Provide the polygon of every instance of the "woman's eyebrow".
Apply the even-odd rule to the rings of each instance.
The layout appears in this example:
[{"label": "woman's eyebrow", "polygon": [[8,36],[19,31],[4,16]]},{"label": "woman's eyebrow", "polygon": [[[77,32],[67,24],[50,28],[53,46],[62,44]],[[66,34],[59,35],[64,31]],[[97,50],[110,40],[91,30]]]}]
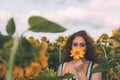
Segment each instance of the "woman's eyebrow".
[{"label": "woman's eyebrow", "polygon": [[85,43],[79,43],[82,44],[87,44]]}]

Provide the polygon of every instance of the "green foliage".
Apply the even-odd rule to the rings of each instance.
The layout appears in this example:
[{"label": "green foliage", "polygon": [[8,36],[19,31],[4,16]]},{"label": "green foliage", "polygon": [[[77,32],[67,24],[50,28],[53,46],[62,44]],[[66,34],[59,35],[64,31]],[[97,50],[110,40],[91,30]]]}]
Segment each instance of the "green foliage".
[{"label": "green foliage", "polygon": [[42,38],[41,36],[41,41],[46,41],[47,43],[47,37],[43,36]]},{"label": "green foliage", "polygon": [[[16,39],[17,38],[12,36],[15,32],[15,25],[14,20],[12,17],[8,22],[7,26],[6,27],[6,31],[8,34],[7,36],[0,34],[0,62],[7,64],[8,69],[6,70],[8,71],[7,73],[11,74],[12,66],[15,64],[19,66],[25,67],[25,66],[30,64],[30,63],[38,58],[38,53],[37,55],[38,47],[40,51],[41,46],[37,47],[33,45],[34,44],[30,42],[22,35],[18,38],[17,36],[18,42],[18,46],[16,47],[14,43]],[[102,72],[105,76],[104,75],[104,80],[111,80],[120,79],[120,75],[119,77],[120,71],[120,28],[118,28],[114,30],[114,35],[110,36],[110,37],[106,34],[105,33],[100,36],[100,39],[97,40],[96,43],[97,48],[102,52],[100,52],[100,56],[101,58],[103,63],[98,66],[94,68],[92,72],[94,73],[98,72]],[[51,56],[50,57],[48,61],[49,65],[48,68],[42,69],[39,75],[39,76],[33,78],[36,80],[59,80],[73,77],[73,75],[69,73],[62,76],[57,76],[57,74],[56,72],[58,69],[59,64],[62,63],[62,59],[63,47],[61,47],[55,43],[53,44],[49,43],[49,41],[45,38],[47,37],[44,37],[40,40],[48,42],[49,45],[47,50],[46,53],[46,54]],[[30,26],[29,30],[36,32],[62,32],[66,30],[66,29],[59,25],[42,17],[38,16],[31,16],[28,21]],[[6,78],[9,79],[9,80],[14,78],[14,80],[20,80],[19,78],[15,78],[10,75],[6,75]],[[114,74],[118,75],[117,78],[116,78],[112,76]],[[53,49],[50,47],[51,45],[55,47]],[[10,63],[14,63],[13,65],[9,65]],[[2,77],[0,77],[0,79],[5,79]],[[61,55],[58,54],[60,53]],[[112,73],[112,75],[110,74]],[[12,59],[9,59],[10,58]],[[112,69],[112,72],[111,71]]]},{"label": "green foliage", "polygon": [[33,78],[36,80],[62,80],[68,78],[72,78],[74,76],[72,74],[68,73],[62,76],[57,76],[55,71],[53,69],[45,68],[47,69],[43,69],[40,73],[40,76]]},{"label": "green foliage", "polygon": [[59,79],[57,80],[69,78],[73,78],[74,75],[70,73],[67,73],[62,76],[58,76]]},{"label": "green foliage", "polygon": [[29,18],[29,23],[30,27],[29,30],[36,32],[51,32],[55,33],[58,32],[62,32],[66,30],[66,29],[59,25],[44,18],[39,16],[33,16]]},{"label": "green foliage", "polygon": [[113,63],[109,63],[111,64],[102,64],[94,68],[92,72],[94,73],[99,72],[108,72],[112,66],[113,67],[117,65]]},{"label": "green foliage", "polygon": [[[47,52],[49,55],[50,53],[50,57],[48,61],[49,65],[49,68],[54,69],[56,72],[58,69],[58,67],[60,63],[59,62],[59,57],[58,53],[59,55],[59,50],[57,45],[55,44],[50,44],[54,46],[54,49],[51,50],[50,46],[48,47]],[[53,62],[54,62],[54,63],[53,64]]]},{"label": "green foliage", "polygon": [[[62,63],[63,59],[63,53],[62,55],[63,51],[63,49],[62,47],[60,51],[60,46],[55,43],[51,44],[53,43],[49,43],[48,50],[47,48],[47,53],[50,54],[50,57],[48,61],[49,65],[49,68],[54,69],[56,71],[57,71],[60,64]],[[59,56],[60,58],[59,53],[61,53],[61,63],[59,60]],[[55,48],[51,49],[51,47],[52,46]],[[53,62],[54,62],[54,63],[53,64]]]},{"label": "green foliage", "polygon": [[111,36],[110,38],[115,40],[120,43],[120,35],[114,35],[116,36]]},{"label": "green foliage", "polygon": [[53,69],[45,68],[46,69],[42,69],[40,73],[40,76],[36,77],[35,80],[54,80],[55,76],[56,78],[56,73]]},{"label": "green foliage", "polygon": [[107,34],[102,34],[99,38],[96,43],[97,47],[101,52],[99,53],[103,63],[98,66],[94,68],[92,72],[101,72],[105,75],[107,76],[104,76],[104,80],[112,80],[116,79],[114,80],[120,79],[120,75],[119,77],[120,71],[120,40],[119,42],[120,36],[117,35],[120,35],[119,32],[119,28],[117,29],[115,29],[113,35],[109,37],[108,36]]},{"label": "green foliage", "polygon": [[0,35],[0,48],[6,47],[3,45],[8,42],[13,38],[9,36],[5,36],[1,34]]},{"label": "green foliage", "polygon": [[108,37],[108,35],[104,33],[105,34],[103,34],[100,36],[104,39],[102,40],[106,40]]},{"label": "green foliage", "polygon": [[5,78],[4,77],[0,77],[0,80],[5,80]]},{"label": "green foliage", "polygon": [[118,35],[120,35],[120,27],[119,27],[113,30],[113,36]]},{"label": "green foliage", "polygon": [[[31,62],[35,60],[38,55],[36,51],[38,50],[37,48],[30,43],[27,39],[23,37],[23,33],[20,37],[16,36],[18,37],[13,37],[14,32],[15,34],[15,30],[16,28],[15,23],[13,18],[11,18],[8,22],[6,27],[6,31],[8,34],[9,35],[5,36],[1,34],[0,35],[0,62],[5,63],[7,67],[7,74],[5,75],[7,80],[9,80],[13,79],[11,72],[12,72],[13,65],[15,64],[19,66],[25,67],[25,65],[27,65],[31,63]],[[27,30],[30,30],[36,32],[62,32],[66,30],[66,29],[59,25],[44,18],[39,16],[31,16],[28,21],[30,26],[31,27]]]},{"label": "green foliage", "polygon": [[110,38],[115,40],[120,43],[120,27],[117,28],[113,30],[113,34]]},{"label": "green foliage", "polygon": [[[15,64],[23,66],[26,64],[28,64],[32,61],[36,59],[35,55],[36,56],[39,54],[35,54],[35,51],[37,51],[36,47],[31,44],[28,40],[21,35],[19,43],[18,49],[16,53],[15,62]],[[57,24],[46,19],[42,17],[38,16],[31,16],[28,21],[30,25],[30,29],[28,29],[36,32],[37,29],[37,32],[62,32],[66,30],[66,29]],[[15,32],[15,25],[14,20],[12,17],[8,22],[7,27],[6,25],[6,30],[8,34],[9,35],[5,36],[1,34],[0,35],[0,48],[3,48],[0,51],[1,58],[7,62],[9,61],[9,58],[11,54],[10,54],[11,52],[11,48],[13,45],[14,40],[12,36]],[[45,24],[49,24],[43,27],[41,26],[43,25]],[[4,45],[7,45],[5,48]],[[50,29],[53,28],[55,29]],[[51,25],[53,26],[50,26]]]},{"label": "green foliage", "polygon": [[18,49],[16,53],[15,62],[15,64],[20,66],[24,66],[31,63],[31,62],[35,60],[34,57],[35,59],[34,55],[33,48],[32,44],[26,39],[27,38],[21,37],[21,41],[19,43]]},{"label": "green foliage", "polygon": [[5,36],[1,34],[0,35],[0,61],[4,63],[7,63],[9,59],[8,57],[10,56],[10,48],[11,48],[13,44],[12,39],[13,41],[13,38],[9,36]]},{"label": "green foliage", "polygon": [[9,35],[12,36],[15,32],[15,23],[13,18],[11,18],[8,22],[7,27],[6,25],[6,30]]}]

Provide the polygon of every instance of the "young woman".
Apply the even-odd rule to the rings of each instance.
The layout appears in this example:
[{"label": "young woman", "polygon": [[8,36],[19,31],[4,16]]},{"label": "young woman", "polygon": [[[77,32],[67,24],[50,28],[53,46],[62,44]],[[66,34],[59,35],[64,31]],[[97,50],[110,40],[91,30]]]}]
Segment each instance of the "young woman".
[{"label": "young woman", "polygon": [[[85,32],[87,31],[81,30],[83,31],[79,31],[75,33],[69,37],[66,44],[64,48],[64,63],[59,66],[58,71],[58,76],[63,75],[66,73],[70,73],[74,75],[73,78],[67,79],[64,80],[102,80],[101,77],[102,79],[102,74],[101,72],[95,73],[91,73],[91,70],[95,67],[99,65],[100,61],[98,57],[98,55],[96,51],[96,47],[95,47],[93,39]],[[80,59],[74,60],[73,57],[70,56],[71,53],[69,52],[74,48],[81,48],[84,52],[85,53],[84,57]]]}]

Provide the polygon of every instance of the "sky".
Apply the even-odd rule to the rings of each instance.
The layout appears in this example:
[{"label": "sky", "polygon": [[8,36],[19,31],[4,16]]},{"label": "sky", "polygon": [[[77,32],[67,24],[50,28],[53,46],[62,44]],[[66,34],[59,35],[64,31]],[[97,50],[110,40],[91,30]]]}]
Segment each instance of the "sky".
[{"label": "sky", "polygon": [[[9,19],[12,17],[14,18],[16,26],[16,32],[14,35],[18,36],[22,34],[27,37],[32,36],[33,36],[38,39],[42,36],[47,36],[50,41],[54,41],[58,36],[63,35],[67,35],[72,34],[80,30],[86,30],[90,36],[91,35],[94,39],[97,39],[101,34],[106,33],[111,36],[113,28],[114,29],[120,27],[120,0],[0,0],[0,32],[4,34],[7,34],[5,30],[6,25]],[[51,21],[55,22],[60,25],[67,29],[65,32],[59,33],[36,33],[28,31],[27,32],[25,31],[29,28],[28,19],[31,16],[35,16],[33,15],[40,16],[41,16]]]}]

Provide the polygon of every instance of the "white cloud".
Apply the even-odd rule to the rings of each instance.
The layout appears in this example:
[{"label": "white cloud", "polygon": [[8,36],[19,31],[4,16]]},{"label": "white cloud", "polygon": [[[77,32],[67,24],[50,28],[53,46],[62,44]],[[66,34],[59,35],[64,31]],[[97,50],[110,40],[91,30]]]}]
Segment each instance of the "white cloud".
[{"label": "white cloud", "polygon": [[29,23],[28,22],[28,18],[31,16],[35,15],[38,16],[36,15],[41,16],[43,14],[38,10],[32,10],[31,12],[22,14],[16,14],[15,17],[18,18],[18,23],[23,24]]},{"label": "white cloud", "polygon": [[[60,24],[66,27],[69,30],[64,34],[72,33],[81,29],[84,29],[89,31],[95,36],[96,36],[101,33],[106,31],[106,29],[108,29],[107,32],[110,33],[111,29],[115,28],[118,26],[120,26],[120,7],[119,2],[120,4],[120,0],[93,0],[86,3],[86,6],[77,5],[77,6],[71,3],[70,3],[72,0],[69,2],[69,0],[65,1],[66,3],[63,5],[55,6],[59,3],[64,3],[64,1],[62,0],[57,0],[55,5],[55,1],[54,4],[51,1],[49,4],[47,0],[41,0],[44,4],[40,3],[38,0],[36,1],[43,5],[41,5],[39,6],[37,2],[36,6],[34,3],[29,2],[29,4],[24,5],[18,8],[15,9],[20,10],[18,9],[22,10],[23,8],[23,12],[22,11],[14,12],[10,12],[1,8],[0,9],[0,19],[1,23],[6,22],[7,22],[9,18],[13,16],[15,20],[17,27],[18,32],[22,33],[24,31],[29,27],[28,22],[28,18],[31,16],[35,15],[42,16],[50,20]],[[24,1],[26,2],[30,0],[23,0],[19,5],[20,5],[24,3]],[[76,4],[78,0],[76,0],[75,2]],[[45,1],[46,3],[47,1],[47,5],[45,5]],[[45,10],[45,11],[42,9],[40,8],[44,8]],[[18,12],[22,12],[22,13],[18,13]],[[3,28],[0,29],[1,30],[3,30]],[[97,31],[95,30],[98,30],[99,28],[99,31]],[[95,35],[94,33],[96,31],[96,33]],[[12,4],[13,3],[9,4],[12,5]],[[16,7],[17,3],[15,6]],[[29,8],[28,10],[26,9]],[[74,30],[73,28],[74,25]],[[9,8],[8,10],[10,10]],[[42,6],[44,7],[41,7]],[[115,12],[112,12],[113,11]]]},{"label": "white cloud", "polygon": [[90,8],[92,11],[92,9],[95,10],[99,11],[103,11],[109,8],[107,7],[109,6],[107,6],[109,3],[108,1],[106,6],[106,2],[105,4],[106,1],[104,0],[105,1],[101,0],[93,0],[95,1],[91,1],[91,4],[87,7]]},{"label": "white cloud", "polygon": [[[120,0],[110,0],[109,4],[110,3],[110,6],[115,8],[120,8]],[[109,0],[108,0],[109,1]]]},{"label": "white cloud", "polygon": [[72,20],[81,20],[79,21],[86,19],[87,15],[88,15],[87,10],[83,8],[73,7],[69,7],[67,8],[63,9],[65,10],[58,10],[54,12],[47,13],[46,15],[47,17],[52,19],[56,21],[65,22]]},{"label": "white cloud", "polygon": [[104,11],[114,8],[120,8],[120,4],[119,6],[120,2],[120,0],[94,0],[94,2],[93,0],[89,6],[89,8],[95,10],[100,11]]},{"label": "white cloud", "polygon": [[9,19],[12,15],[10,12],[4,10],[0,10],[0,19],[1,21],[5,21]]},{"label": "white cloud", "polygon": [[120,21],[119,23],[120,19],[120,18],[118,18],[106,17],[106,19],[104,21],[106,26],[113,28],[118,27],[120,26]]}]

